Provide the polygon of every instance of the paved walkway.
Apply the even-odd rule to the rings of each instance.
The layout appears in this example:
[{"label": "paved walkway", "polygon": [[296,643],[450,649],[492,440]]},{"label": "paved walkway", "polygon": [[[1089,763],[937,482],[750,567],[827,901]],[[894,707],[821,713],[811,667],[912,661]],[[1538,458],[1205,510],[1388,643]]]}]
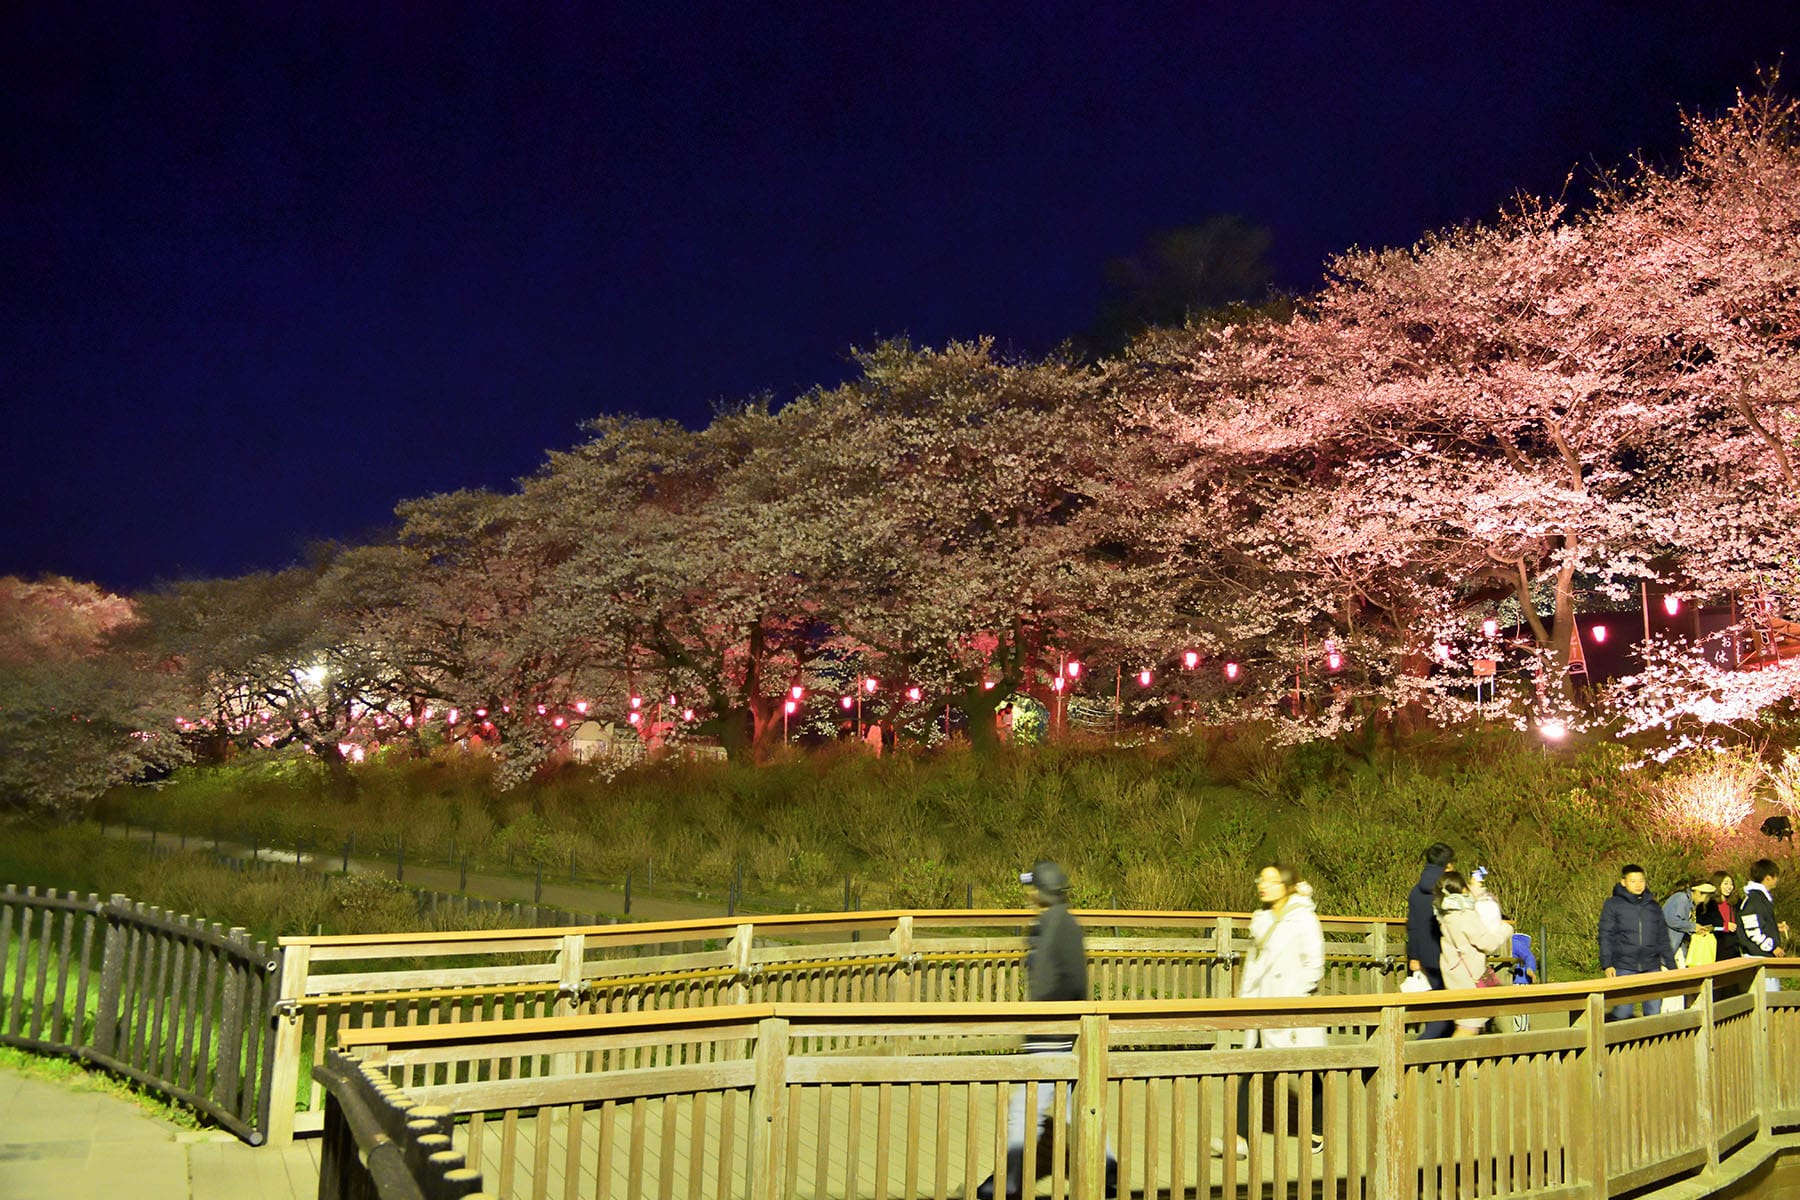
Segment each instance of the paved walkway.
[{"label": "paved walkway", "polygon": [[304,1139],[285,1150],[250,1147],[222,1132],[185,1130],[148,1114],[130,1101],[0,1069],[0,1198],[11,1200],[239,1200],[246,1198],[310,1200],[318,1194],[318,1139]]}]

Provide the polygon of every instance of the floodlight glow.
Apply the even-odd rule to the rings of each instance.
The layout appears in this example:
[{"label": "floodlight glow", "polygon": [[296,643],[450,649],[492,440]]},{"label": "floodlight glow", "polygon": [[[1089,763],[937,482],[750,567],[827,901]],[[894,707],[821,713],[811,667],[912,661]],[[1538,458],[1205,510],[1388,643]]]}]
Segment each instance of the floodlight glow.
[{"label": "floodlight glow", "polygon": [[1567,734],[1567,725],[1560,719],[1552,718],[1541,722],[1540,727],[1541,736],[1550,741],[1561,741]]},{"label": "floodlight glow", "polygon": [[323,683],[327,676],[327,667],[321,663],[306,669],[302,674],[302,678],[308,685],[316,687]]}]

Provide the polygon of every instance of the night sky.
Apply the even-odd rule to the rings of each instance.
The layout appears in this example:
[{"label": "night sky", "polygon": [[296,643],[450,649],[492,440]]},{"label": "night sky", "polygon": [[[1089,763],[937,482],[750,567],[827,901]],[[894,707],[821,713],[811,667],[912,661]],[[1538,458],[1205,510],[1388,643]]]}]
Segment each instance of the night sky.
[{"label": "night sky", "polygon": [[787,5],[99,4],[47,0],[0,9],[0,247],[5,259],[0,351],[0,574],[57,572],[123,589],[287,565],[310,540],[376,538],[401,500],[465,486],[507,487],[604,411],[664,415],[703,425],[716,403],[767,392],[779,399],[845,377],[847,349],[901,333],[924,345],[990,334],[1009,350],[1039,355],[1094,323],[1108,259],[1140,252],[1158,232],[1230,213],[1271,229],[1277,284],[1310,290],[1328,255],[1354,245],[1410,244],[1427,229],[1490,216],[1518,189],[1554,194],[1569,172],[1677,150],[1681,108],[1715,112],[1800,39],[1800,4],[1583,4]]}]

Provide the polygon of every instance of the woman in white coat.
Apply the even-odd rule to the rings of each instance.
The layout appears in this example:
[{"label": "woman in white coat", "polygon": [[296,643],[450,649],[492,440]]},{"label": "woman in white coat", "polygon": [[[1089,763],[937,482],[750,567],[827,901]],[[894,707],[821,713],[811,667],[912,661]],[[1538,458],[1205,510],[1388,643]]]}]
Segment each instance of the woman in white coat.
[{"label": "woman in white coat", "polygon": [[[1253,945],[1244,967],[1238,992],[1241,998],[1299,997],[1315,994],[1325,971],[1323,934],[1308,885],[1298,880],[1295,868],[1283,863],[1272,863],[1262,867],[1255,882],[1262,907],[1253,915],[1250,927]],[[1289,1047],[1325,1047],[1327,1040],[1324,1027],[1284,1027],[1250,1031],[1246,1046]],[[1312,1075],[1312,1149],[1315,1154],[1323,1151],[1323,1076],[1315,1071]],[[1238,1128],[1249,1129],[1249,1088],[1247,1079],[1238,1088]],[[1248,1142],[1240,1134],[1235,1147],[1238,1158],[1248,1157]],[[1222,1141],[1213,1140],[1213,1153],[1223,1155]]]}]

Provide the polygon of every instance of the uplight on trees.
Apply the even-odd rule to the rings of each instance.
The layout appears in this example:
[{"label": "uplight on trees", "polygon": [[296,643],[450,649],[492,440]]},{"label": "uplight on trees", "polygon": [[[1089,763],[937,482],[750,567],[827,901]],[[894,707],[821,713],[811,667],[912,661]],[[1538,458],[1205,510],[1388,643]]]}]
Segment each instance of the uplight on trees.
[{"label": "uplight on trees", "polygon": [[1559,742],[1565,738],[1568,732],[1566,724],[1563,720],[1556,718],[1549,718],[1540,723],[1539,729],[1541,737],[1550,742]]}]

